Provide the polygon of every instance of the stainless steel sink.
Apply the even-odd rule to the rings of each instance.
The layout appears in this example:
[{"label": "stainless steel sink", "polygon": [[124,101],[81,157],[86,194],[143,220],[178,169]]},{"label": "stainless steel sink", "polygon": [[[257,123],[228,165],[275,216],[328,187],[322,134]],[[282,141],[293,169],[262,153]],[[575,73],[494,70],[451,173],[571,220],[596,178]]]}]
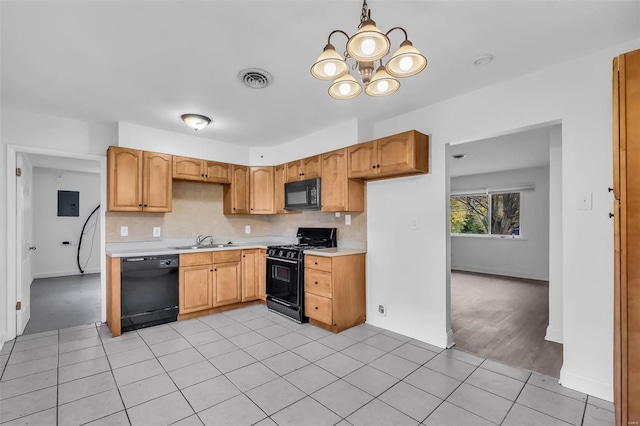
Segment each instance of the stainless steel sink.
[{"label": "stainless steel sink", "polygon": [[170,247],[168,248],[179,250],[200,250],[205,249],[218,248],[237,247],[237,245],[233,244],[213,244],[211,245],[205,245],[201,246],[197,245],[192,245],[178,246]]}]

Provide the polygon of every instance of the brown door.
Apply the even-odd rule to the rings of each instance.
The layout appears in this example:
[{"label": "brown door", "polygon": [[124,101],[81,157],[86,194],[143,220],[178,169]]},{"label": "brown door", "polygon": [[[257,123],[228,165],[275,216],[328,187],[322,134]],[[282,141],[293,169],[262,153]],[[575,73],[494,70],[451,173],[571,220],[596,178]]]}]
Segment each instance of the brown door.
[{"label": "brown door", "polygon": [[342,149],[322,154],[322,180],[321,191],[322,211],[334,212],[337,211],[347,211],[348,189],[347,166],[347,148]]},{"label": "brown door", "polygon": [[316,178],[321,176],[321,155],[318,155],[310,157],[301,160],[302,166],[302,172],[301,177],[304,181],[304,179],[309,179]]},{"label": "brown door", "polygon": [[212,295],[211,291],[212,265],[201,265],[195,266],[181,267],[179,274],[180,289],[179,296],[179,302],[180,314],[184,314],[212,308]]},{"label": "brown door", "polygon": [[243,251],[242,264],[242,302],[248,301],[257,300],[259,296],[257,275],[258,271],[257,265],[258,257],[258,250],[249,250]]},{"label": "brown door", "polygon": [[231,165],[227,163],[223,163],[212,161],[204,161],[204,177],[205,181],[209,182],[227,184],[231,183]]},{"label": "brown door", "polygon": [[173,179],[199,181],[203,181],[204,175],[202,160],[188,157],[173,156]]},{"label": "brown door", "polygon": [[214,265],[213,280],[212,289],[213,287],[214,296],[213,307],[221,306],[240,302],[242,298],[241,291],[241,262],[234,262]]},{"label": "brown door", "polygon": [[297,161],[286,163],[286,182],[292,182],[297,181],[302,179],[302,172],[301,161],[297,159]]},{"label": "brown door", "polygon": [[249,195],[250,191],[249,184],[250,180],[249,175],[249,168],[246,166],[233,165],[233,181],[231,185],[233,193],[233,214],[249,214]]},{"label": "brown door", "polygon": [[414,150],[413,135],[411,131],[377,140],[377,155],[378,161],[376,167],[377,171],[380,175],[393,174],[404,171],[409,171],[413,169],[415,156]]}]

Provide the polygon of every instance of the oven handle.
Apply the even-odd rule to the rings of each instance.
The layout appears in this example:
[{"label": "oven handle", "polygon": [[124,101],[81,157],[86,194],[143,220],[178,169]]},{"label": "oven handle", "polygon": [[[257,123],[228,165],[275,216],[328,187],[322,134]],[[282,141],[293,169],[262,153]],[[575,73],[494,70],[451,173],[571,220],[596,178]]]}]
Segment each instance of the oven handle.
[{"label": "oven handle", "polygon": [[297,264],[298,262],[299,261],[294,261],[277,258],[269,257],[268,257],[265,259],[280,262],[284,262],[288,263]]}]

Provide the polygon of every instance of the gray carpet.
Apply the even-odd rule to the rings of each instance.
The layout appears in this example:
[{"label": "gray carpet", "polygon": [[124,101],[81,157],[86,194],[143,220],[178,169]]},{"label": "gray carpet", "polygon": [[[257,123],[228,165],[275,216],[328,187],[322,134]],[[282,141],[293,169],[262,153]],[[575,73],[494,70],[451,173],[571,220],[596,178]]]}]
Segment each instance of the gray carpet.
[{"label": "gray carpet", "polygon": [[87,274],[63,277],[35,279],[31,286],[31,317],[23,333],[24,335],[93,323],[101,321],[100,274]]}]

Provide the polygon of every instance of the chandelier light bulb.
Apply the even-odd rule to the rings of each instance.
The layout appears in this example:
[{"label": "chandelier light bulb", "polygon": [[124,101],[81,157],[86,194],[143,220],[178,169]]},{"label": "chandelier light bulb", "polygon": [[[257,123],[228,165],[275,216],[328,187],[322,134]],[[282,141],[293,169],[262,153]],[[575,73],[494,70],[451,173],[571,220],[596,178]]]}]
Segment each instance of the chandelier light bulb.
[{"label": "chandelier light bulb", "polygon": [[402,58],[401,58],[399,62],[399,66],[401,70],[406,72],[406,71],[410,70],[413,65],[413,59],[410,57],[406,56]]},{"label": "chandelier light bulb", "polygon": [[339,86],[339,90],[340,94],[345,95],[345,96],[348,95],[351,90],[351,89],[348,83],[341,83]]},{"label": "chandelier light bulb", "polygon": [[375,51],[376,46],[375,41],[371,38],[367,38],[362,41],[362,43],[361,48],[363,53],[369,56],[370,55]]},{"label": "chandelier light bulb", "polygon": [[324,71],[327,76],[335,76],[337,70],[337,66],[332,62],[328,62],[324,64]]},{"label": "chandelier light bulb", "polygon": [[385,80],[382,80],[377,82],[377,91],[383,93],[387,91],[389,87],[389,83]]}]

